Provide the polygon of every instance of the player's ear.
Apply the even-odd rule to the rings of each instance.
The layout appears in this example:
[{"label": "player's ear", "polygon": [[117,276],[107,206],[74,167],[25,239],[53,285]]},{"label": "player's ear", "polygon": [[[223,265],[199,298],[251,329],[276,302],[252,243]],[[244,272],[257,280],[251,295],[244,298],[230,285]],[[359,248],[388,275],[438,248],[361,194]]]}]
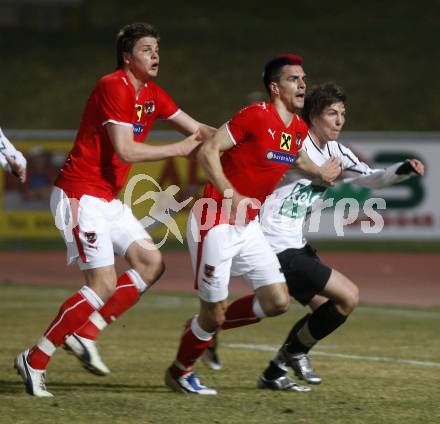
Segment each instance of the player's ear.
[{"label": "player's ear", "polygon": [[131,57],[130,53],[126,52],[124,52],[122,53],[123,61],[124,65],[129,65],[130,63]]},{"label": "player's ear", "polygon": [[270,91],[272,95],[279,95],[279,88],[277,82],[273,81],[269,84]]}]

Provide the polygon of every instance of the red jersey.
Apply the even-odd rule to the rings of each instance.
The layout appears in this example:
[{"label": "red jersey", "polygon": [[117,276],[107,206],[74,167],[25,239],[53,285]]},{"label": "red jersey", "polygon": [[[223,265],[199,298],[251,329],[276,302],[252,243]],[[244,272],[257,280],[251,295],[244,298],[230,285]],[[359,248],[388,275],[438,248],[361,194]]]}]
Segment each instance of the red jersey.
[{"label": "red jersey", "polygon": [[[258,199],[263,204],[267,196],[273,192],[277,184],[288,168],[292,166],[307,134],[308,128],[304,121],[294,114],[290,125],[286,127],[275,108],[271,103],[262,102],[248,106],[237,113],[227,124],[227,129],[235,146],[222,155],[221,160],[223,171],[225,175],[239,193],[245,196]],[[204,197],[213,198],[220,205],[223,197],[209,181],[204,189]],[[257,215],[259,210],[249,209],[248,216],[252,221]]]},{"label": "red jersey", "polygon": [[88,100],[73,147],[55,182],[56,186],[66,191],[80,195],[86,194],[109,200],[114,199],[125,183],[132,165],[123,162],[116,153],[105,127],[106,123],[114,123],[128,126],[133,128],[133,138],[136,142],[143,143],[149,132],[155,119],[169,119],[178,113],[179,109],[169,95],[157,85],[150,81],[145,86],[137,98],[134,88],[125,72],[120,70],[102,77],[93,90]]}]

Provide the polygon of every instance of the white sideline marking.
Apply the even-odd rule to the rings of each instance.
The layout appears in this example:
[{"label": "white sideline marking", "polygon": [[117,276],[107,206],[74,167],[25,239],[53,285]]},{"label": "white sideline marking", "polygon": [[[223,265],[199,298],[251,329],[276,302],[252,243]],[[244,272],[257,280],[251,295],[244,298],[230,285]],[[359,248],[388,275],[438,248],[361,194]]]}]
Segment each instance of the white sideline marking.
[{"label": "white sideline marking", "polygon": [[[393,358],[372,356],[352,355],[345,354],[331,353],[319,351],[312,351],[310,354],[313,356],[322,356],[339,358],[343,359],[362,360],[368,361],[387,362],[399,364],[422,366],[436,368],[440,368],[440,363],[428,361],[423,361],[407,359],[397,359]],[[249,344],[232,343],[228,344],[222,344],[223,346],[234,349],[243,349],[275,352],[279,349],[271,345],[261,344]]]}]

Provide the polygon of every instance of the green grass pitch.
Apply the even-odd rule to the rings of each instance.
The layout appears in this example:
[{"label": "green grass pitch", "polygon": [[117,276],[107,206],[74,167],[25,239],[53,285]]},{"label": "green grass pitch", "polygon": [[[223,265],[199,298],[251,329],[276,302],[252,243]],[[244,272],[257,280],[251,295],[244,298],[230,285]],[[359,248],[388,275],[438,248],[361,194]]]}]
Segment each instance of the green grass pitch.
[{"label": "green grass pitch", "polygon": [[0,423],[108,423],[178,423],[209,424],[250,423],[377,424],[410,423],[431,424],[440,422],[440,308],[421,309],[361,306],[340,330],[318,345],[312,359],[324,382],[309,393],[283,393],[256,389],[256,379],[272,355],[270,350],[282,342],[291,324],[305,312],[295,304],[285,316],[265,320],[259,324],[221,333],[220,352],[224,367],[221,371],[210,371],[201,364],[196,367],[203,383],[218,388],[218,396],[187,396],[171,392],[163,384],[164,371],[174,357],[181,329],[186,319],[195,313],[198,303],[196,296],[150,292],[130,311],[104,332],[99,340],[100,352],[113,373],[106,377],[96,377],[84,371],[76,360],[61,349],[57,351],[48,369],[48,388],[56,397],[49,399],[37,399],[26,394],[20,378],[12,367],[15,355],[35,342],[56,313],[60,303],[73,289],[24,286],[0,285]]}]

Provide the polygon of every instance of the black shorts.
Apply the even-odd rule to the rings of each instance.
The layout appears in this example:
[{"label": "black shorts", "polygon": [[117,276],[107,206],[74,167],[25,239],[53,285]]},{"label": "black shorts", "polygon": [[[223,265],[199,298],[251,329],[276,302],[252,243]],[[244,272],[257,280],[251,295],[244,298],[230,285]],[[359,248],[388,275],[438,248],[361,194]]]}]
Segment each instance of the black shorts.
[{"label": "black shorts", "polygon": [[332,269],[325,265],[316,254],[316,250],[308,244],[300,249],[288,249],[282,252],[277,255],[281,265],[281,269],[285,276],[287,283],[290,296],[291,296],[304,305],[307,305],[313,296],[322,292],[330,277]]}]

